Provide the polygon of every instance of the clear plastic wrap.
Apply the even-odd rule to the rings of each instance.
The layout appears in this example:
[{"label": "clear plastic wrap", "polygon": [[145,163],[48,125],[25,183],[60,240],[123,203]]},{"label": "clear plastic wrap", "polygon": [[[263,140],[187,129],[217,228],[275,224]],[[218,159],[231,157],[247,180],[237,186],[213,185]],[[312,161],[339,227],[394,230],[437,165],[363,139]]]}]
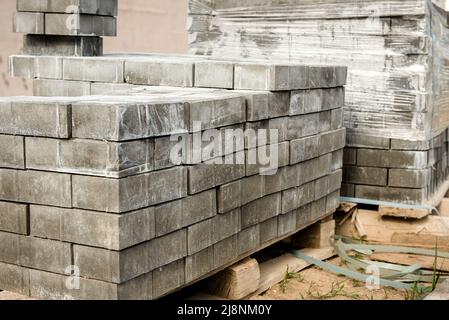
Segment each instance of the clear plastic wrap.
[{"label": "clear plastic wrap", "polygon": [[220,57],[266,59],[271,61],[349,66],[345,113],[346,127],[352,132],[406,140],[428,140],[436,136],[449,126],[449,41],[448,16],[444,9],[447,1],[437,0],[402,0],[396,1],[352,0],[189,0],[189,17],[190,53]]}]

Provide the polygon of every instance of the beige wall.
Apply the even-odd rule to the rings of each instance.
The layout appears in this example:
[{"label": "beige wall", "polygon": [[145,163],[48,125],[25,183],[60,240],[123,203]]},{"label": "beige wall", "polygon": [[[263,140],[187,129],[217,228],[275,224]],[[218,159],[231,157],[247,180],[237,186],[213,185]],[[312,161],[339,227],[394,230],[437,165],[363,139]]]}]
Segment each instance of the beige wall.
[{"label": "beige wall", "polygon": [[[105,52],[150,52],[183,53],[187,52],[186,14],[187,10],[187,0],[119,0],[118,37],[105,38]],[[0,96],[19,95],[26,95],[31,94],[31,83],[24,79],[16,79],[8,76],[8,55],[20,52],[22,45],[22,35],[12,33],[12,21],[16,0],[0,0]]]}]

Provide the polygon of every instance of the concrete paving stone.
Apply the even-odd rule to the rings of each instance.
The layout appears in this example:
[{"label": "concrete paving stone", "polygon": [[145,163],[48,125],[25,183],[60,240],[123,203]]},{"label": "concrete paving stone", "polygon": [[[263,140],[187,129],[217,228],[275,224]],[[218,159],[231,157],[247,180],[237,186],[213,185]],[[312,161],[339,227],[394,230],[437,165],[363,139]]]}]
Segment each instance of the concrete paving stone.
[{"label": "concrete paving stone", "polygon": [[280,237],[286,235],[295,231],[296,229],[296,225],[297,211],[295,210],[288,213],[284,214],[278,216],[278,236]]},{"label": "concrete paving stone", "polygon": [[29,232],[28,219],[29,212],[28,205],[15,203],[5,202],[0,202],[0,230],[3,231],[25,235],[28,235]]},{"label": "concrete paving stone", "polygon": [[222,185],[226,184],[232,181],[240,179],[245,176],[245,165],[233,164],[230,165],[226,164],[210,164],[206,163],[188,167],[189,193],[191,195]]},{"label": "concrete paving stone", "polygon": [[391,149],[396,150],[400,150],[421,151],[426,151],[431,149],[431,142],[426,140],[427,141],[415,141],[396,139],[391,139]]},{"label": "concrete paving stone", "polygon": [[388,176],[388,169],[384,168],[367,167],[351,166],[344,166],[344,177],[343,179],[345,183],[372,185],[387,186]]},{"label": "concrete paving stone", "polygon": [[255,250],[259,248],[260,244],[260,225],[255,225],[245,229],[238,233],[238,254],[239,256],[244,254]]},{"label": "concrete paving stone", "polygon": [[354,184],[342,183],[341,191],[341,195],[343,196],[350,197],[355,197],[355,186]]},{"label": "concrete paving stone", "polygon": [[43,79],[34,79],[33,82],[33,96],[49,97],[53,97],[57,96],[64,97],[70,97],[87,96],[91,94],[90,87],[90,82],[74,81],[57,80]]},{"label": "concrete paving stone", "polygon": [[295,164],[318,157],[321,153],[320,147],[322,146],[320,143],[321,140],[319,135],[315,135],[313,136],[307,137],[300,139],[290,141],[290,164]]},{"label": "concrete paving stone", "polygon": [[329,175],[329,191],[330,193],[340,189],[341,187],[342,180],[343,176],[343,170],[336,170]]},{"label": "concrete paving stone", "polygon": [[307,114],[302,116],[303,120],[303,127],[301,135],[303,137],[309,136],[316,135],[320,133],[322,123],[320,121],[320,117],[321,113],[314,113],[310,114]]},{"label": "concrete paving stone", "polygon": [[373,186],[355,185],[355,197],[359,198],[376,199],[383,201],[388,201],[406,203],[420,203],[427,198],[427,191],[425,188],[417,189],[404,188],[384,187]]},{"label": "concrete paving stone", "polygon": [[37,270],[30,270],[30,290],[31,296],[41,299],[48,300],[119,300],[148,299],[152,299],[152,273],[148,273],[140,277],[119,285],[106,282],[83,278],[79,278],[79,289],[68,289],[67,283],[72,284],[72,278],[68,276],[54,274]]},{"label": "concrete paving stone", "polygon": [[371,136],[361,134],[349,133],[347,135],[347,147],[359,148],[382,149],[386,150],[390,149],[390,139],[381,137]]},{"label": "concrete paving stone", "polygon": [[388,176],[388,185],[393,187],[416,188],[424,188],[428,184],[430,177],[430,173],[428,169],[424,170],[418,170],[396,169],[390,169]]},{"label": "concrete paving stone", "polygon": [[282,194],[282,213],[285,214],[296,209],[305,205],[315,200],[315,182],[311,182],[297,188],[293,188],[285,191]]},{"label": "concrete paving stone", "polygon": [[122,250],[137,244],[153,239],[155,234],[154,208],[148,208],[126,214],[118,215],[89,211],[32,205],[30,208],[30,234],[35,237],[54,239],[72,243],[80,244],[115,250]]},{"label": "concrete paving stone", "polygon": [[160,61],[155,60],[151,61],[145,60],[133,59],[125,62],[125,82],[133,84],[141,84],[161,86],[167,86],[190,87],[194,86],[194,62],[177,62],[175,59],[171,60],[165,60],[161,59]]},{"label": "concrete paving stone", "polygon": [[124,61],[119,59],[97,58],[83,58],[75,57],[71,58],[65,57],[63,60],[63,80],[88,81],[92,81],[112,83],[120,83],[124,82]]},{"label": "concrete paving stone", "polygon": [[318,220],[323,217],[327,214],[326,207],[326,197],[323,197],[323,198],[316,201],[312,203],[312,212],[311,217],[312,219],[308,222]]},{"label": "concrete paving stone", "polygon": [[78,36],[117,36],[117,22],[115,17],[105,16],[91,15],[72,13],[46,13],[44,18],[45,22],[44,30],[46,35]]},{"label": "concrete paving stone", "polygon": [[311,90],[300,90],[291,92],[291,96],[289,112],[289,116],[297,115],[301,115],[307,113],[311,113],[320,112],[323,107],[323,96],[324,94],[322,89],[313,89]]},{"label": "concrete paving stone", "polygon": [[184,285],[185,283],[185,262],[183,258],[179,260],[162,267],[158,268],[153,271],[153,299],[160,297]]},{"label": "concrete paving stone", "polygon": [[331,130],[332,113],[329,109],[329,111],[324,111],[319,113],[319,132],[321,133],[326,132]]},{"label": "concrete paving stone", "polygon": [[213,225],[212,218],[195,224],[187,228],[187,254],[192,255],[204,249],[213,245]]},{"label": "concrete paving stone", "polygon": [[0,169],[0,175],[2,182],[0,186],[0,199],[20,202],[59,206],[62,207],[71,207],[71,182],[70,175],[46,172],[34,171],[20,171]]},{"label": "concrete paving stone", "polygon": [[338,109],[333,109],[331,112],[331,130],[335,130],[340,129],[344,126],[344,113],[342,108]]},{"label": "concrete paving stone", "polygon": [[225,213],[237,208],[241,207],[242,184],[242,180],[238,180],[221,186],[217,189],[218,205],[218,212],[221,214]]},{"label": "concrete paving stone", "polygon": [[236,93],[240,93],[244,95],[246,99],[246,110],[247,112],[246,117],[247,121],[257,121],[264,120],[269,118],[270,98],[269,100],[270,92],[264,91],[253,91],[235,90]]},{"label": "concrete paving stone", "polygon": [[335,67],[327,66],[310,66],[309,69],[309,83],[310,87],[315,88],[323,88],[334,87],[338,86],[335,71],[336,71]]},{"label": "concrete paving stone", "polygon": [[332,153],[331,170],[331,171],[335,171],[343,168],[343,163],[344,149],[340,149],[340,150],[335,151]]},{"label": "concrete paving stone", "polygon": [[108,99],[97,99],[90,101],[79,102],[72,104],[73,137],[102,140],[122,141],[177,134],[187,133],[189,129],[188,116],[188,107],[183,103],[153,103],[149,100],[144,98],[136,98],[138,99],[112,97]]},{"label": "concrete paving stone", "polygon": [[388,168],[407,169],[425,169],[427,166],[428,157],[428,153],[424,151],[406,151],[384,150],[362,149],[357,149],[357,166],[380,167]]},{"label": "concrete paving stone", "polygon": [[345,130],[343,129],[338,129],[340,130],[325,132],[327,133],[323,133],[319,136],[318,149],[318,155],[321,155],[341,149],[345,147]]},{"label": "concrete paving stone", "polygon": [[27,12],[40,12],[63,13],[79,13],[112,16],[117,16],[118,6],[117,0],[17,0],[17,10]]},{"label": "concrete paving stone", "polygon": [[280,168],[275,175],[266,175],[264,181],[265,179],[264,195],[272,194],[278,192],[291,188],[298,186],[298,176],[299,174],[297,166],[285,166],[287,167]]},{"label": "concrete paving stone", "polygon": [[335,212],[336,211],[340,204],[340,190],[337,190],[333,192],[326,197],[326,212],[327,214],[331,214]]},{"label": "concrete paving stone", "polygon": [[163,266],[187,256],[187,231],[183,229],[167,235],[157,238],[153,240],[149,243],[150,248],[153,255],[152,268],[153,269]]},{"label": "concrete paving stone", "polygon": [[0,263],[0,287],[3,290],[13,292],[19,294],[28,296],[30,289],[30,280],[29,269],[10,264]]},{"label": "concrete paving stone", "polygon": [[[283,123],[281,122],[279,127],[273,129],[278,129],[280,133],[279,136],[281,141],[289,141],[298,139],[302,138],[307,135],[304,134],[305,130],[306,120],[307,115],[302,115],[298,116],[292,116],[287,118]],[[285,131],[286,129],[286,133],[284,133]]]},{"label": "concrete paving stone", "polygon": [[24,143],[24,137],[20,136],[4,135],[0,134],[0,151],[1,149],[0,158],[0,167],[6,168],[21,169],[25,168]]},{"label": "concrete paving stone", "polygon": [[215,216],[217,212],[216,195],[215,190],[210,190],[199,194],[163,204],[155,207],[155,213],[156,235],[158,237],[178,230]]},{"label": "concrete paving stone", "polygon": [[[245,125],[245,131],[248,132],[254,131],[255,132],[263,132],[260,130],[266,130],[267,134],[267,136],[261,136],[265,139],[258,139],[258,135],[249,135],[249,134],[245,136],[245,149],[252,149],[258,147],[256,146],[261,146],[265,145],[265,141],[260,141],[266,139],[266,141],[269,141],[268,133],[270,129],[270,124],[269,120],[264,120],[262,121],[250,122],[246,122]],[[280,129],[278,136],[280,137],[281,136],[282,128],[277,128],[271,127],[271,129]],[[273,123],[273,125],[275,124],[277,123]]]},{"label": "concrete paving stone", "polygon": [[314,180],[320,178],[329,174],[331,168],[332,156],[333,154],[329,153],[314,159],[303,162],[297,165],[299,168],[297,169],[299,173],[299,181],[298,186]]},{"label": "concrete paving stone", "polygon": [[241,190],[242,190],[241,197],[241,204],[244,205],[253,201],[259,199],[263,197],[265,193],[265,176],[256,175],[254,176],[248,177],[241,179],[241,185],[242,183]]},{"label": "concrete paving stone", "polygon": [[23,48],[23,52],[24,54],[40,56],[44,55],[57,56],[99,56],[103,55],[103,39],[100,37],[86,36],[58,36],[36,35],[24,35]]},{"label": "concrete paving stone", "polygon": [[242,207],[242,213],[241,222],[242,228],[246,228],[264,221],[269,219],[280,214],[281,210],[281,193],[277,193],[272,195],[266,196],[258,200],[252,202]]},{"label": "concrete paving stone", "polygon": [[208,62],[204,61],[195,63],[194,73],[195,71],[194,83],[196,87],[217,88],[229,89],[233,89],[234,83],[234,64],[227,62]]},{"label": "concrete paving stone", "polygon": [[235,65],[234,89],[253,90],[280,91],[304,89],[309,87],[308,71],[308,67],[296,65],[282,65],[247,63],[239,63]]},{"label": "concrete paving stone", "polygon": [[19,265],[26,267],[63,274],[65,273],[66,268],[72,265],[71,257],[72,253],[71,244],[57,241],[24,236],[19,236]]},{"label": "concrete paving stone", "polygon": [[231,236],[240,232],[241,228],[241,209],[239,208],[232,211],[228,212],[224,214],[218,215],[212,219],[212,242],[216,243]]},{"label": "concrete paving stone", "polygon": [[310,203],[296,210],[297,217],[296,218],[296,225],[297,229],[302,229],[309,225],[312,220],[312,213],[313,203]]},{"label": "concrete paving stone", "polygon": [[144,245],[133,247],[120,252],[107,250],[98,248],[75,245],[73,247],[74,265],[78,267],[80,272],[81,277],[116,283],[122,283],[150,271],[149,253]]},{"label": "concrete paving stone", "polygon": [[[277,167],[280,168],[287,166],[290,162],[290,143],[288,141],[277,144],[262,146],[246,151],[246,176],[252,176],[258,174],[262,174],[268,173],[274,169],[270,169],[270,165],[265,164],[267,160],[272,160],[272,164],[271,167],[273,167],[275,163],[273,160],[277,161]],[[275,158],[271,158],[271,146],[277,149],[277,160]],[[254,164],[254,159],[252,158],[256,158],[256,164]]]},{"label": "concrete paving stone", "polygon": [[357,149],[353,148],[345,148],[344,150],[343,159],[343,163],[346,165],[356,165],[357,163]]},{"label": "concrete paving stone", "polygon": [[320,178],[315,181],[315,200],[318,200],[326,196],[329,192],[329,176],[325,176],[325,177]]},{"label": "concrete paving stone", "polygon": [[33,56],[15,55],[9,56],[9,62],[8,69],[10,77],[22,77],[28,79],[33,79],[35,76],[35,61]]},{"label": "concrete paving stone", "polygon": [[[277,140],[273,141],[277,143],[282,142],[289,140],[289,136],[290,132],[294,128],[299,125],[298,121],[300,122],[298,118],[296,117],[282,117],[278,118],[273,118],[268,120],[268,129],[271,130],[277,130],[278,136]],[[269,134],[268,139],[271,135],[269,131],[266,132]],[[271,142],[274,142],[269,139],[267,140]]]},{"label": "concrete paving stone", "polygon": [[219,242],[213,246],[214,255],[213,264],[213,269],[217,269],[224,266],[228,264],[238,257],[238,234]]},{"label": "concrete paving stone", "polygon": [[11,233],[1,232],[0,230],[0,242],[3,246],[0,246],[0,262],[8,263],[16,265],[20,265],[20,253],[21,249],[20,244],[20,235]]},{"label": "concrete paving stone", "polygon": [[190,127],[194,129],[194,122],[201,122],[201,129],[204,130],[226,126],[246,122],[246,109],[245,99],[239,95],[225,99],[216,99],[214,100],[206,99],[202,101],[193,101],[189,103],[190,111]]},{"label": "concrete paving stone", "polygon": [[39,136],[59,138],[69,138],[71,134],[70,115],[70,105],[67,100],[60,98],[46,99],[31,97],[18,97],[16,98],[0,98],[0,133],[6,134],[32,136]]},{"label": "concrete paving stone", "polygon": [[280,91],[278,92],[270,92],[269,95],[269,107],[268,114],[269,118],[273,118],[287,116],[289,115],[290,103],[290,91]]},{"label": "concrete paving stone", "polygon": [[34,57],[34,77],[41,79],[62,79],[63,75],[63,63],[61,57]]},{"label": "concrete paving stone", "polygon": [[44,13],[26,12],[15,12],[14,16],[13,25],[13,31],[17,33],[36,34],[44,34],[45,30],[45,22]]},{"label": "concrete paving stone", "polygon": [[185,280],[187,284],[205,275],[214,269],[214,247],[209,247],[204,250],[193,255],[185,258]]},{"label": "concrete paving stone", "polygon": [[107,95],[114,94],[117,92],[125,91],[127,90],[131,90],[136,86],[126,83],[110,83],[96,82],[92,82],[91,85],[91,94],[94,95]]},{"label": "concrete paving stone", "polygon": [[278,236],[277,231],[278,233],[278,221],[277,217],[273,217],[273,218],[267,220],[260,223],[259,225],[260,237],[259,235],[260,242],[262,245],[272,240],[277,238]]},{"label": "concrete paving stone", "polygon": [[323,90],[323,99],[322,110],[329,110],[338,109],[342,110],[344,106],[345,100],[345,88],[342,86]]},{"label": "concrete paving stone", "polygon": [[25,142],[26,164],[27,168],[31,169],[79,174],[118,178],[125,177],[130,175],[149,172],[153,170],[153,141],[148,139],[120,143],[104,141],[77,139],[66,140],[26,137]]},{"label": "concrete paving stone", "polygon": [[108,212],[119,213],[126,212],[182,198],[187,195],[187,179],[185,167],[175,167],[175,168],[127,177],[120,179],[111,179],[105,178],[73,175],[72,179],[73,189],[73,206],[80,209],[94,210]]}]

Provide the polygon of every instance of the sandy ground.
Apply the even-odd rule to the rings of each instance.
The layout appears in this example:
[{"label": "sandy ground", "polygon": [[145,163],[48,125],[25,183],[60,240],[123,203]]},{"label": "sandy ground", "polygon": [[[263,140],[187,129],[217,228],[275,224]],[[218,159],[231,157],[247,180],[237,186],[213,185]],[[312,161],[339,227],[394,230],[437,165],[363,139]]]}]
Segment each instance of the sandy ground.
[{"label": "sandy ground", "polygon": [[[312,267],[292,275],[281,283],[275,286],[259,297],[259,299],[278,300],[405,300],[413,298],[403,290],[398,290],[391,288],[382,288],[378,290],[369,290],[364,283],[358,282],[343,276],[336,275],[315,267]],[[340,259],[336,258],[329,261],[334,264],[340,265]]]}]

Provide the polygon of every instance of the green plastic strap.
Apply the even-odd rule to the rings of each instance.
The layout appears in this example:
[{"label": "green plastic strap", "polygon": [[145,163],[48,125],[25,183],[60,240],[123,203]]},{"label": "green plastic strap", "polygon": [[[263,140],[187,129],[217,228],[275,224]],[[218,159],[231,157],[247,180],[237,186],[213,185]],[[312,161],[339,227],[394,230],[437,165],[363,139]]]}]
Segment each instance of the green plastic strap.
[{"label": "green plastic strap", "polygon": [[[306,255],[299,251],[295,250],[291,253],[299,258],[304,260],[309,263],[317,266],[323,269],[336,274],[343,275],[356,280],[366,282],[373,276],[366,275],[359,272],[354,271],[342,268]],[[379,284],[383,286],[394,287],[392,288],[410,290],[412,289],[412,285],[405,283],[382,279],[379,279]]]}]

